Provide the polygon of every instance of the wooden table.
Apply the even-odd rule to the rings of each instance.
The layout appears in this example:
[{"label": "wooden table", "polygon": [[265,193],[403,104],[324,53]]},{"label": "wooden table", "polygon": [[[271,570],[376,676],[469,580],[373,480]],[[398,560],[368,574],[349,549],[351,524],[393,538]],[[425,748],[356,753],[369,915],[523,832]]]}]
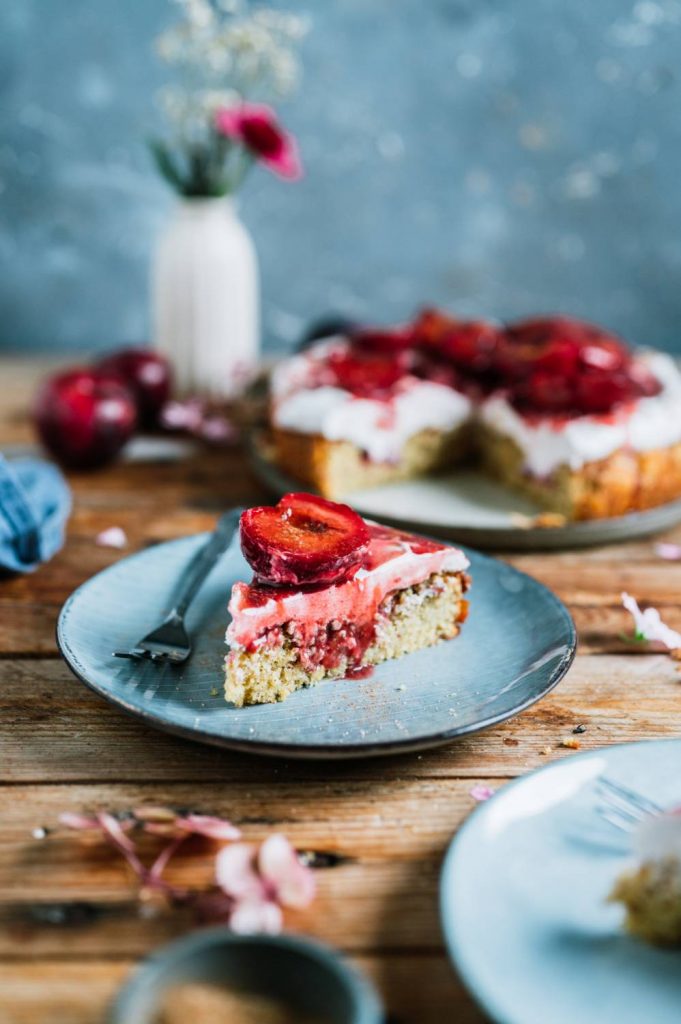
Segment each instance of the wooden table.
[{"label": "wooden table", "polygon": [[[36,574],[0,583],[0,1023],[93,1024],[133,964],[149,950],[186,929],[187,923],[173,915],[140,917],[133,882],[122,862],[105,847],[85,848],[60,829],[40,841],[31,834],[38,827],[54,828],[61,810],[103,807],[119,811],[144,802],[191,806],[228,816],[255,839],[280,829],[301,849],[329,854],[318,871],[319,896],[308,911],[287,917],[290,926],[334,943],[374,977],[396,1022],[415,1024],[479,1024],[483,1019],[456,977],[444,953],[438,917],[438,875],[448,840],[474,806],[470,788],[480,781],[496,787],[554,759],[575,756],[559,744],[580,723],[582,750],[635,739],[676,736],[681,732],[681,677],[678,664],[666,656],[644,653],[618,638],[632,624],[620,604],[621,589],[658,606],[672,626],[681,629],[681,564],[661,561],[651,540],[581,552],[511,556],[507,560],[551,586],[568,603],[578,627],[581,650],[568,676],[551,695],[513,721],[429,753],[339,764],[276,761],[218,751],[155,732],[118,712],[79,684],[59,658],[53,635],[60,605],[75,587],[122,555],[94,544],[97,532],[114,524],[126,529],[130,550],[212,527],[217,512],[234,503],[252,504],[266,498],[239,451],[220,449],[177,464],[120,464],[96,474],[71,476],[76,503],[65,550]],[[0,447],[32,438],[24,413],[43,365],[5,360],[0,363]],[[177,857],[172,876],[196,884],[210,875],[210,857]],[[681,542],[681,528],[667,536]]]}]

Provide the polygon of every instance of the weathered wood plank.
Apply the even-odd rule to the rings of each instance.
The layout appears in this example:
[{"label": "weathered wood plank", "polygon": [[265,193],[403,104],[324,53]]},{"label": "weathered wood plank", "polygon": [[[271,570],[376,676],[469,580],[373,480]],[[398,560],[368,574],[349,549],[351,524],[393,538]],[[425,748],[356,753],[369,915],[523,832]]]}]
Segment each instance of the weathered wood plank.
[{"label": "weathered wood plank", "polygon": [[512,777],[566,753],[557,746],[576,724],[587,724],[587,732],[579,738],[584,749],[641,738],[664,738],[681,734],[681,674],[675,661],[661,654],[624,658],[616,656],[578,656],[566,679],[545,699],[509,723],[424,754],[334,765],[254,758],[183,741],[152,730],[100,699],[75,679],[64,664],[54,661],[0,660],[0,782],[23,782],[87,780],[94,782],[159,780],[176,781],[265,780],[284,777],[304,780],[370,778],[380,779],[447,775],[473,777],[479,774]]},{"label": "weathered wood plank", "polygon": [[[351,950],[410,948],[437,949],[440,944],[437,892],[440,863],[450,837],[475,804],[469,792],[471,781],[435,780],[402,780],[351,782],[342,779],[305,784],[275,778],[271,782],[214,784],[141,785],[5,787],[0,792],[0,954],[15,956],[59,955],[66,938],[72,954],[132,956],[140,954],[187,924],[173,914],[140,918],[133,903],[135,884],[124,861],[104,844],[57,827],[45,840],[34,839],[32,832],[37,825],[56,827],[59,811],[104,808],[117,812],[145,803],[190,807],[231,817],[249,839],[260,839],[276,830],[285,832],[297,848],[327,854],[331,865],[317,870],[318,895],[311,908],[287,916],[290,925]],[[214,846],[198,843],[180,849],[166,877],[186,887],[202,887],[212,880]],[[68,927],[50,926],[45,904],[65,905]],[[159,843],[147,838],[142,848],[147,858]],[[72,921],[73,904],[81,905]]]},{"label": "weathered wood plank", "polygon": [[[94,960],[76,964],[59,961],[11,964],[0,968],[0,1024],[92,1024],[101,1024],[103,1012],[135,964],[127,961]],[[475,1007],[443,955],[415,955],[408,958],[400,955],[351,957],[353,963],[373,978],[384,999],[392,1024],[442,1024],[455,1018],[458,1024],[483,1024],[486,1019]]]}]

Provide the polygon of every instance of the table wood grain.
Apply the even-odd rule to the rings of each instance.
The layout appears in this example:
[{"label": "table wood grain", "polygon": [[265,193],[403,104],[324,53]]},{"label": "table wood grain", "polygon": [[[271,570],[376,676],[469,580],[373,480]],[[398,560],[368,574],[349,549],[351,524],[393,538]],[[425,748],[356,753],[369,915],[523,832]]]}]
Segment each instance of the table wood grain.
[{"label": "table wood grain", "polygon": [[[33,575],[0,580],[0,1024],[96,1024],[111,996],[136,961],[156,945],[186,931],[190,923],[179,914],[140,915],[132,879],[118,858],[103,846],[83,846],[56,826],[60,811],[98,808],[125,809],[144,801],[228,814],[254,840],[280,829],[302,850],[322,853],[317,901],[307,910],[288,917],[289,925],[339,946],[377,981],[395,1024],[482,1024],[483,1019],[445,958],[438,918],[438,876],[448,841],[475,805],[469,790],[478,781],[496,787],[552,760],[575,755],[560,744],[578,724],[587,727],[578,740],[587,751],[618,742],[681,735],[681,672],[673,659],[634,648],[620,638],[631,624],[619,601],[623,588],[660,608],[671,625],[681,630],[681,563],[661,561],[651,540],[576,552],[500,556],[549,585],[568,605],[578,626],[580,651],[566,679],[542,702],[510,722],[429,753],[339,764],[260,759],[204,747],[155,732],[109,706],[76,681],[59,658],[54,639],[55,621],[62,603],[76,586],[120,557],[151,544],[213,527],[217,513],[233,504],[250,504],[266,499],[239,450],[199,448],[191,458],[176,462],[122,461],[102,472],[69,476],[76,500],[64,551]],[[26,411],[46,361],[0,361],[0,450],[33,443]],[[194,886],[210,878],[211,855],[198,851],[172,862],[172,877]],[[95,535],[111,525],[124,527],[130,541],[125,553],[96,546]],[[664,537],[681,543],[681,527]],[[33,838],[39,827],[48,830],[46,839]]]}]

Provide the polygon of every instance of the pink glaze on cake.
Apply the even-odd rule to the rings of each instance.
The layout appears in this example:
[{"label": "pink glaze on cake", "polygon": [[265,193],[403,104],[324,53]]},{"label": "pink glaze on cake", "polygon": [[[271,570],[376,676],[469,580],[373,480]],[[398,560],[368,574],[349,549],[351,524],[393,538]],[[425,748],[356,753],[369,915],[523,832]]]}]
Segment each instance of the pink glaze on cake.
[{"label": "pink glaze on cake", "polygon": [[271,629],[293,621],[306,633],[319,624],[333,621],[362,623],[372,623],[380,604],[391,592],[418,585],[437,573],[453,573],[465,571],[469,565],[468,559],[459,549],[376,524],[368,523],[371,537],[368,551],[361,566],[352,577],[341,583],[315,589],[273,588],[239,582],[234,585],[229,605],[232,620],[228,628],[226,638],[231,648],[254,649]]}]

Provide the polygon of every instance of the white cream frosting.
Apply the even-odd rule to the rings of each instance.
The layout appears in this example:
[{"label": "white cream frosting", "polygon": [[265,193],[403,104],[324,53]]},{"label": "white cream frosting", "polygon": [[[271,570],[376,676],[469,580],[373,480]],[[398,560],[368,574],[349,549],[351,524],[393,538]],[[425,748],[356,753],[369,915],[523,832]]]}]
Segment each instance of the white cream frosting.
[{"label": "white cream frosting", "polygon": [[413,435],[425,429],[452,430],[470,418],[472,404],[469,398],[447,386],[409,376],[389,401],[360,398],[332,384],[306,387],[331,351],[343,349],[347,343],[339,339],[332,339],[306,353],[280,364],[274,371],[272,380],[273,422],[278,428],[319,435],[330,441],[349,441],[364,451],[373,462],[391,461],[398,459],[406,441]]},{"label": "white cream frosting", "polygon": [[569,420],[534,420],[523,417],[502,395],[493,395],[484,402],[480,410],[481,420],[500,433],[511,437],[524,453],[526,470],[538,477],[546,477],[563,464],[578,470],[589,462],[605,458],[620,448],[627,447],[640,452],[666,447],[681,441],[681,373],[671,357],[662,353],[646,353],[640,357],[662,384],[662,391],[656,396],[639,399],[633,408],[629,407],[608,416],[582,416]]},{"label": "white cream frosting", "polygon": [[367,453],[376,462],[397,460],[407,439],[424,429],[451,430],[476,416],[498,432],[512,438],[524,454],[526,470],[537,477],[547,477],[563,464],[575,469],[604,458],[624,446],[640,452],[665,447],[681,441],[681,374],[673,358],[661,352],[645,352],[639,357],[662,383],[662,392],[606,416],[578,416],[568,420],[528,418],[519,413],[502,394],[494,394],[484,401],[476,412],[474,403],[465,395],[445,385],[409,377],[390,401],[359,398],[333,384],[331,376],[324,384],[324,365],[331,351],[343,352],[348,346],[347,340],[339,336],[319,343],[306,352],[280,363],[272,374],[272,423],[283,429],[321,436],[331,441],[349,441]]}]

